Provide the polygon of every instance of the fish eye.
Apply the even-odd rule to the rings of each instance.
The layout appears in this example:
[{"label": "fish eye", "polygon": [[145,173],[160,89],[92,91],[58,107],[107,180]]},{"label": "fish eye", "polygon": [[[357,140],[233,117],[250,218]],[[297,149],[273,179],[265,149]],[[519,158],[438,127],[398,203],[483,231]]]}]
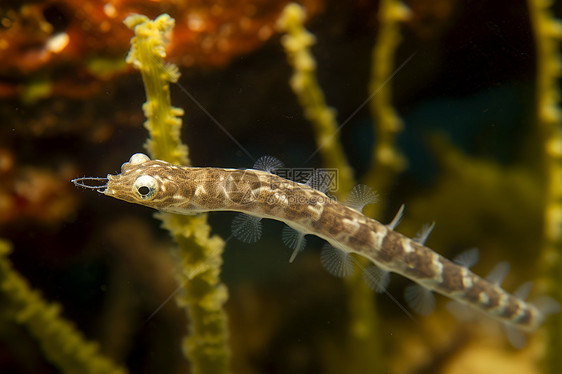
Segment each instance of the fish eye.
[{"label": "fish eye", "polygon": [[133,185],[133,190],[140,199],[145,200],[150,200],[155,196],[158,189],[158,184],[157,180],[153,177],[148,175],[143,175],[136,179]]}]

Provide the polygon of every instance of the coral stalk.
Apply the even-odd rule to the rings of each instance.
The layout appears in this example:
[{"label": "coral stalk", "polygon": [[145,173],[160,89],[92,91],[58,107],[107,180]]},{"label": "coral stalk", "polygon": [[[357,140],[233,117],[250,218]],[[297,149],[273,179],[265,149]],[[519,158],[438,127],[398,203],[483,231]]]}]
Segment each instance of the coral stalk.
[{"label": "coral stalk", "polygon": [[[228,296],[226,287],[220,283],[220,271],[224,241],[216,236],[210,236],[210,229],[206,215],[188,216],[157,212],[156,216],[173,237],[178,245],[181,262],[178,278],[180,285],[185,286],[185,291],[177,296],[177,302],[187,310],[191,323],[191,334],[183,342],[184,353],[191,361],[194,373],[211,373],[215,374],[228,373],[230,352],[228,347],[227,318],[223,308]],[[126,25],[135,31],[135,36],[131,41],[131,50],[126,60],[141,71],[146,90],[147,102],[142,106],[147,118],[145,125],[150,134],[146,147],[152,158],[183,165],[189,165],[187,146],[181,143],[180,137],[181,121],[178,117],[183,114],[182,110],[171,106],[169,83],[178,81],[179,73],[176,66],[164,64],[166,37],[173,27],[175,21],[169,16],[164,14],[152,21],[145,16],[135,15],[128,17],[125,21]]]},{"label": "coral stalk", "polygon": [[347,161],[341,144],[338,140],[339,127],[335,117],[335,110],[326,104],[323,92],[319,86],[316,76],[316,63],[310,51],[310,46],[314,44],[316,38],[303,27],[306,16],[304,9],[296,3],[291,3],[286,6],[277,22],[278,29],[285,33],[281,40],[290,64],[293,68],[293,74],[290,80],[290,85],[304,111],[305,118],[312,123],[316,139],[317,149],[327,167],[337,168],[339,173],[340,187],[339,195],[343,195],[350,191],[353,185],[353,175],[352,170]]},{"label": "coral stalk", "polygon": [[[316,62],[309,48],[315,41],[314,36],[305,29],[304,24],[306,17],[304,9],[298,4],[290,3],[284,9],[278,21],[277,26],[279,30],[285,33],[281,40],[290,64],[293,68],[293,74],[290,80],[291,87],[298,99],[307,119],[312,123],[316,139],[317,149],[323,159],[325,167],[338,168],[340,188],[337,192],[337,197],[343,199],[355,183],[352,170],[348,163],[338,136],[340,127],[336,121],[334,109],[327,106],[323,94],[316,77]],[[347,336],[345,355],[346,368],[335,368],[335,372],[344,370],[348,373],[377,373],[382,372],[384,367],[379,340],[379,326],[375,303],[371,291],[364,282],[361,272],[356,272],[345,281],[348,294],[349,328]],[[357,257],[357,261],[365,266],[367,260]]]},{"label": "coral stalk", "polygon": [[[399,0],[380,0],[378,13],[379,29],[373,50],[371,61],[371,79],[369,83],[369,92],[373,95],[370,106],[374,130],[376,136],[372,156],[370,169],[364,179],[365,184],[375,189],[380,195],[386,195],[394,177],[405,167],[406,162],[395,146],[396,135],[402,130],[403,124],[392,105],[392,92],[389,80],[394,70],[394,57],[396,49],[401,40],[399,22],[404,21],[410,12]],[[385,372],[385,366],[382,362],[382,347],[379,341],[373,341],[369,348],[378,355],[374,363],[377,372]],[[380,217],[385,204],[379,203],[364,207],[364,214],[371,217]],[[371,327],[365,319],[362,324],[355,324],[356,334],[365,333],[365,327]],[[354,299],[355,308],[366,308],[365,301],[358,294]],[[359,285],[360,279],[356,279],[355,284]],[[355,361],[361,358],[357,355]],[[355,293],[360,293],[358,289]]]},{"label": "coral stalk", "polygon": [[86,340],[73,324],[64,319],[61,315],[61,308],[59,304],[46,302],[38,291],[31,289],[27,281],[12,268],[12,263],[6,258],[12,250],[6,241],[0,241],[0,298],[3,315],[26,327],[31,334],[38,340],[47,359],[65,373],[106,374],[124,374],[127,370],[118,366],[102,355],[97,344]]},{"label": "coral stalk", "polygon": [[[528,0],[528,4],[534,33],[537,59],[536,96],[536,103],[537,119],[543,136],[546,185],[545,183],[543,248],[541,253],[540,272],[545,275],[543,286],[544,292],[550,294],[558,301],[562,300],[562,288],[560,283],[562,271],[562,113],[559,107],[561,93],[559,87],[561,61],[559,51],[562,34],[562,23],[554,18],[549,9],[551,2],[542,0]],[[547,372],[556,374],[562,366],[562,314],[558,313],[547,321],[545,327],[548,337],[546,356],[545,360]]]},{"label": "coral stalk", "polygon": [[[400,22],[406,20],[410,12],[399,0],[381,0],[378,12],[379,29],[372,55],[371,79],[369,83],[369,92],[373,93],[373,97],[370,103],[370,107],[375,135],[375,144],[372,155],[370,172],[364,178],[364,183],[374,188],[381,194],[386,194],[392,181],[399,172],[405,168],[406,162],[396,147],[395,142],[396,137],[403,127],[402,121],[392,106],[392,87],[389,81],[395,67],[395,51],[401,40],[400,29]],[[366,207],[367,216],[379,216],[383,205],[378,204]]]},{"label": "coral stalk", "polygon": [[131,41],[131,49],[126,59],[127,63],[131,64],[141,72],[146,93],[147,101],[143,106],[143,110],[147,119],[144,125],[149,132],[150,136],[145,146],[152,158],[164,160],[171,163],[185,165],[189,165],[187,146],[181,143],[180,136],[180,131],[182,123],[179,117],[184,114],[181,108],[172,107],[169,89],[169,83],[176,83],[180,75],[176,65],[164,63],[166,40],[174,25],[174,21],[169,15],[162,15],[152,22],[145,16],[137,15],[127,17],[125,24],[136,32]]},{"label": "coral stalk", "polygon": [[[402,123],[392,106],[391,95],[392,90],[389,81],[394,69],[394,53],[401,40],[399,22],[405,19],[409,13],[408,9],[398,0],[380,0],[378,12],[379,30],[373,49],[371,62],[372,66],[369,87],[369,92],[373,95],[370,105],[374,131],[376,136],[370,169],[364,179],[364,183],[377,191],[380,195],[386,195],[389,187],[396,174],[405,167],[405,161],[395,146],[395,137],[402,128]],[[357,337],[352,352],[354,356],[350,362],[358,362],[361,358],[356,352],[369,356],[369,349],[374,357],[372,372],[382,373],[386,371],[380,341],[381,333],[377,334],[378,340],[370,339],[369,348],[361,347],[361,336],[364,340],[367,329],[379,329],[378,320],[369,320],[357,318],[353,328]],[[359,310],[368,308],[365,300],[361,298],[361,291],[358,287],[367,287],[361,283],[360,275],[356,274],[348,283],[352,282],[358,286],[354,287],[353,308]],[[384,206],[382,203],[365,206],[364,215],[371,217],[380,217]],[[367,372],[359,364],[355,364],[357,372]]]}]

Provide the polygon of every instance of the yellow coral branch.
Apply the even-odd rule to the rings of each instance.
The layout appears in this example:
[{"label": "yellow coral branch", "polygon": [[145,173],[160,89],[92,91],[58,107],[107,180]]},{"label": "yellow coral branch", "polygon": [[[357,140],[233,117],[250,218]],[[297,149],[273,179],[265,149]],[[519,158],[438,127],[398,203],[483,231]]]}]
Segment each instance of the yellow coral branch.
[{"label": "yellow coral branch", "polygon": [[293,74],[290,80],[291,88],[296,95],[304,112],[306,119],[312,123],[316,137],[317,146],[326,166],[338,169],[339,173],[340,189],[338,193],[341,197],[348,193],[353,185],[353,175],[352,170],[347,161],[341,144],[338,140],[339,127],[335,117],[335,110],[327,106],[323,93],[317,81],[316,74],[316,63],[309,48],[315,41],[315,37],[304,28],[303,24],[306,17],[304,9],[299,4],[291,3],[285,7],[277,23],[278,29],[286,34],[280,39],[293,69]]},{"label": "yellow coral branch", "polygon": [[120,367],[101,355],[99,347],[96,343],[87,341],[80,332],[76,330],[73,324],[61,317],[61,306],[55,303],[47,303],[42,297],[39,292],[32,289],[24,278],[15,271],[7,257],[12,250],[6,241],[0,241],[0,297],[3,313],[27,328],[32,335],[37,338],[48,360],[65,373],[104,374],[121,374],[126,373],[125,369]]},{"label": "yellow coral branch", "polygon": [[[390,184],[398,172],[404,169],[406,162],[395,146],[395,139],[397,135],[403,128],[403,124],[392,105],[392,87],[388,81],[395,67],[395,51],[401,40],[400,29],[400,22],[406,20],[410,12],[399,0],[381,0],[378,12],[379,30],[372,54],[372,60],[371,79],[369,83],[369,92],[376,92],[371,101],[370,105],[375,135],[375,146],[372,154],[370,171],[365,178],[364,182],[382,194],[386,194]],[[383,205],[377,204],[365,208],[369,216],[378,216]]]},{"label": "yellow coral branch", "polygon": [[[339,126],[335,118],[335,111],[326,105],[323,93],[316,79],[316,62],[309,48],[315,41],[314,36],[305,29],[304,22],[306,17],[304,9],[299,4],[291,3],[285,7],[277,24],[279,30],[286,33],[281,40],[290,63],[293,68],[293,74],[290,80],[290,84],[297,97],[306,117],[313,125],[317,146],[326,166],[338,168],[340,188],[337,195],[340,199],[345,197],[355,183],[352,170],[348,163],[338,136]],[[353,276],[346,279],[346,284],[348,296],[349,328],[344,352],[346,365],[341,368],[333,368],[333,372],[360,373],[380,373],[384,365],[379,342],[378,321],[374,299],[371,291],[364,282],[361,272],[356,272]],[[359,264],[366,265],[366,260],[357,257]]]},{"label": "yellow coral branch", "polygon": [[179,117],[184,114],[181,108],[172,107],[169,89],[169,83],[175,83],[179,78],[180,74],[176,65],[164,63],[166,39],[174,25],[174,20],[165,13],[151,22],[146,16],[136,15],[129,16],[125,21],[126,25],[135,31],[135,35],[131,41],[131,48],[125,61],[141,71],[147,97],[147,101],[143,106],[143,110],[147,119],[144,125],[150,133],[150,139],[146,142],[146,147],[151,157],[172,163],[185,165],[189,163],[187,146],[181,143],[180,132],[182,123]]},{"label": "yellow coral branch", "polygon": [[[402,128],[402,123],[392,106],[391,97],[391,87],[388,81],[394,69],[394,53],[401,39],[399,27],[399,22],[407,16],[408,10],[399,0],[380,0],[378,13],[379,29],[372,55],[371,81],[369,83],[369,92],[374,93],[370,105],[375,135],[375,140],[370,169],[364,179],[365,184],[377,190],[378,194],[386,194],[391,183],[396,174],[405,167],[405,162],[395,146],[395,136]],[[370,371],[379,373],[386,372],[380,340],[367,339],[366,335],[371,329],[379,331],[378,319],[364,319],[370,304],[361,298],[361,293],[366,294],[358,287],[366,287],[361,281],[361,276],[357,274],[347,282],[349,286],[353,282],[357,287],[347,287],[353,290],[351,307],[364,312],[355,312],[357,316],[352,327],[356,338],[351,351],[354,356],[349,362],[354,362],[355,372],[365,372],[366,367],[360,364],[361,355],[369,355],[369,349],[373,358]],[[364,208],[364,214],[371,217],[380,217],[383,204],[372,204]],[[367,350],[361,346],[362,340],[369,343]]]},{"label": "yellow coral branch", "polygon": [[[216,236],[210,236],[210,229],[206,215],[188,216],[160,213],[156,215],[177,242],[181,259],[181,269],[178,277],[181,285],[185,285],[185,292],[176,297],[179,304],[186,307],[191,321],[191,335],[184,340],[184,353],[191,361],[194,373],[207,373],[220,374],[229,372],[229,358],[230,352],[228,348],[227,319],[223,307],[227,299],[227,290],[219,278],[224,241]],[[151,134],[146,146],[152,157],[173,163],[188,165],[188,147],[182,144],[180,138],[181,120],[177,117],[183,114],[182,110],[171,106],[169,83],[176,82],[179,77],[177,66],[164,64],[166,37],[173,27],[175,21],[167,15],[162,15],[153,21],[142,15],[132,15],[125,20],[126,25],[135,31],[127,61],[140,70],[144,81],[147,99],[143,107],[147,119],[145,126]]]},{"label": "yellow coral branch", "polygon": [[[549,9],[550,2],[542,0],[527,0],[534,32],[537,57],[537,76],[536,93],[537,117],[544,139],[544,154],[546,182],[544,216],[544,241],[541,256],[541,274],[545,274],[545,292],[550,294],[560,301],[562,297],[561,277],[562,271],[562,113],[559,106],[561,93],[559,87],[560,72],[562,63],[559,52],[560,44],[562,37],[562,23],[554,18]],[[549,373],[557,373],[562,365],[562,317],[560,313],[547,321],[545,330],[548,334],[546,365]]]},{"label": "yellow coral branch", "polygon": [[[399,22],[405,19],[409,13],[408,9],[398,0],[380,0],[378,13],[379,29],[372,55],[371,81],[369,83],[369,92],[374,93],[370,105],[375,135],[375,144],[372,155],[371,166],[364,180],[365,184],[377,190],[379,194],[386,194],[390,185],[398,172],[405,168],[405,161],[395,146],[396,135],[402,130],[402,122],[392,105],[391,96],[391,86],[388,82],[394,68],[394,57],[395,51],[401,39],[399,27]],[[362,358],[358,355],[370,354],[361,345],[362,340],[366,340],[370,343],[368,348],[375,359],[372,363],[371,372],[385,372],[385,365],[382,359],[382,348],[379,340],[368,340],[365,336],[370,329],[379,330],[377,319],[368,320],[359,316],[366,316],[366,311],[369,305],[360,295],[366,293],[357,287],[365,287],[358,273],[354,278],[348,281],[349,286],[353,282],[356,287],[348,287],[356,294],[351,297],[352,302],[351,307],[365,312],[356,312],[357,316],[353,327],[357,344],[350,350],[355,357],[349,361],[357,362]],[[374,204],[364,207],[365,216],[380,217],[384,204]],[[354,363],[356,372],[365,372],[365,368],[360,363]]]}]

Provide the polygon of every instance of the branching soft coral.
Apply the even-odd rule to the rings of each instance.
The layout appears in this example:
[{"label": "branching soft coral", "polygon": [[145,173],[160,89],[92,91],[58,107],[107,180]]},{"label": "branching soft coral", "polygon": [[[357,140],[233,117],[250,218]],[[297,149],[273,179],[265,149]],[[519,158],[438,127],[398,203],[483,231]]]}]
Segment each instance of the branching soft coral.
[{"label": "branching soft coral", "polygon": [[65,373],[106,374],[119,374],[126,373],[126,370],[116,365],[101,355],[99,347],[96,343],[87,341],[71,322],[64,319],[61,315],[61,308],[59,304],[46,302],[38,291],[32,289],[24,278],[14,270],[11,263],[7,258],[11,251],[9,244],[4,241],[0,241],[0,300],[4,316],[26,327],[31,334],[38,340],[48,360]]}]

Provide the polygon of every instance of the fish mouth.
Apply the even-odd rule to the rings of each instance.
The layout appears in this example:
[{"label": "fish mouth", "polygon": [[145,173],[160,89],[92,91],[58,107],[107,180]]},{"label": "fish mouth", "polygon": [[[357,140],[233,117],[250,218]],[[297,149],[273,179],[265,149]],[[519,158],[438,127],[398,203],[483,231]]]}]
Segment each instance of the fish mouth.
[{"label": "fish mouth", "polygon": [[107,190],[109,179],[106,177],[85,177],[81,178],[77,178],[70,181],[76,186],[88,189],[94,190],[100,193],[104,194]]}]

